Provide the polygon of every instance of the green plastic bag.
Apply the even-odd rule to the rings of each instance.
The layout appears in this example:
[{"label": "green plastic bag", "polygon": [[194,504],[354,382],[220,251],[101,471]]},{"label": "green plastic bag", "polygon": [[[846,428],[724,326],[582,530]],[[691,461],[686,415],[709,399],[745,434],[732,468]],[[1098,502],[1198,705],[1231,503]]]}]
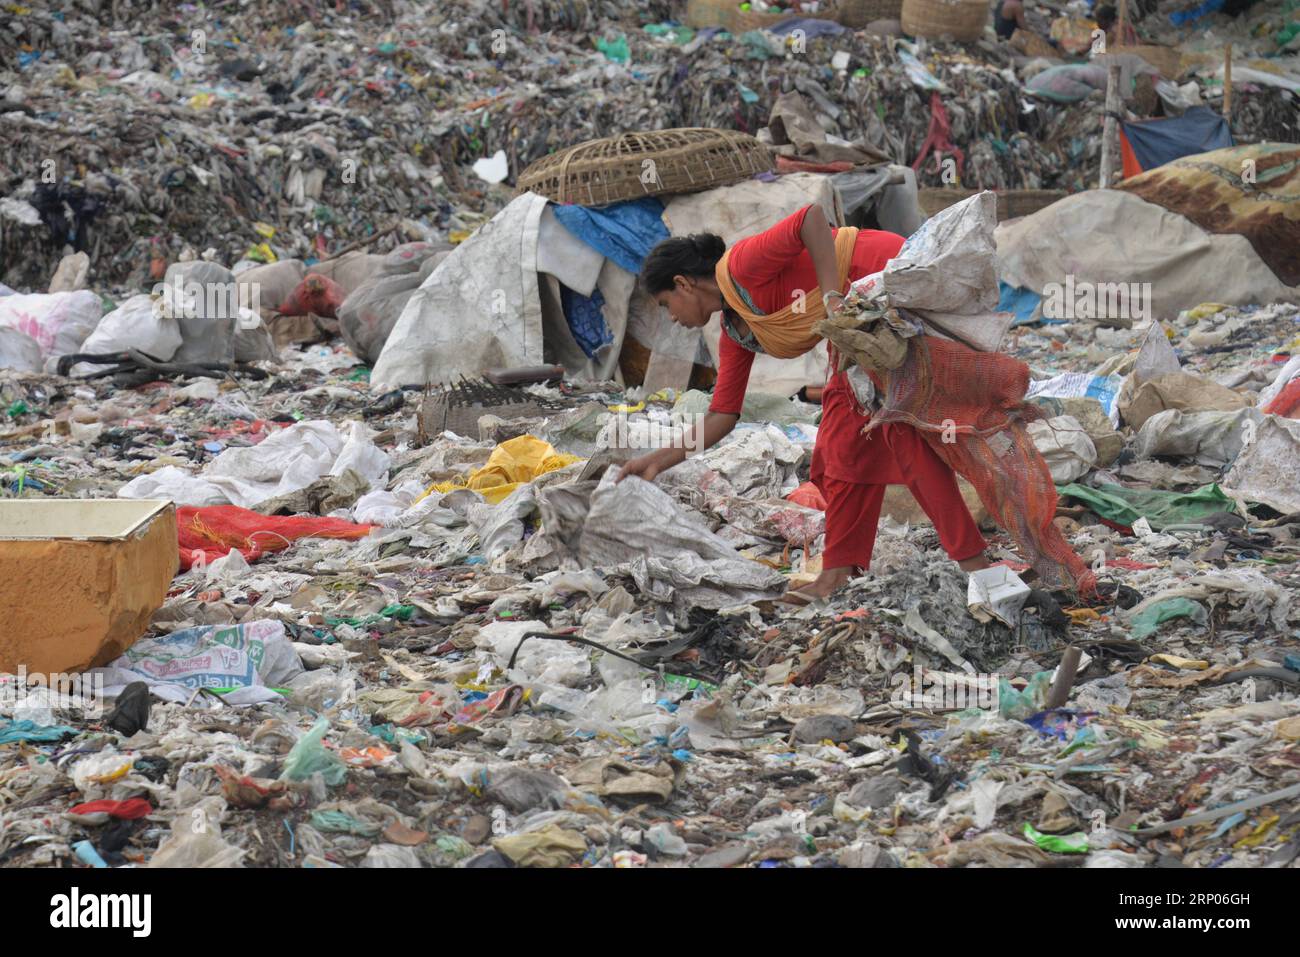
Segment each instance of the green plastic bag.
[{"label": "green plastic bag", "polygon": [[346,780],[347,769],[340,757],[323,746],[323,738],[329,727],[328,719],[321,716],[306,735],[297,741],[286,757],[280,780],[302,781],[319,771],[327,784],[334,786],[342,784]]},{"label": "green plastic bag", "polygon": [[630,52],[626,38],[621,35],[616,39],[610,42],[603,38],[597,39],[596,44],[597,49],[613,62],[623,64],[627,63],[630,57]]},{"label": "green plastic bag", "polygon": [[1217,484],[1210,484],[1190,493],[1180,493],[1150,489],[1136,489],[1118,485],[1108,484],[1095,488],[1077,484],[1069,484],[1058,489],[1060,497],[1077,499],[1098,515],[1119,525],[1130,526],[1144,516],[1156,532],[1170,525],[1198,524],[1211,515],[1234,512],[1234,502],[1220,490]]},{"label": "green plastic bag", "polygon": [[1084,854],[1089,853],[1088,836],[1083,831],[1068,835],[1050,835],[1039,832],[1031,824],[1025,823],[1023,832],[1025,836],[1036,844],[1041,849],[1057,853]]},{"label": "green plastic bag", "polygon": [[1132,617],[1130,624],[1131,635],[1135,639],[1142,639],[1156,632],[1160,623],[1177,618],[1191,618],[1195,624],[1205,625],[1207,621],[1207,611],[1198,603],[1185,597],[1174,597],[1154,603]]},{"label": "green plastic bag", "polygon": [[998,699],[999,713],[1002,717],[1021,720],[1044,710],[1051,683],[1051,672],[1044,671],[1036,674],[1032,677],[1023,692],[1018,691],[1004,678],[999,678],[999,690]]},{"label": "green plastic bag", "polygon": [[372,822],[362,821],[339,810],[315,810],[310,817],[310,824],[317,830],[323,833],[342,833],[371,838],[377,836],[381,830],[380,826]]}]

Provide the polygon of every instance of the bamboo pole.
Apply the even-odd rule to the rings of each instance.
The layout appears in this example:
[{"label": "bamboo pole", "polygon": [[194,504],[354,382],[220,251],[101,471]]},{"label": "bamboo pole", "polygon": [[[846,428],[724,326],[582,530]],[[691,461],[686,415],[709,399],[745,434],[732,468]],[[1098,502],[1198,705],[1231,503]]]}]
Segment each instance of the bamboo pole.
[{"label": "bamboo pole", "polygon": [[1118,15],[1118,20],[1116,42],[1115,47],[1126,47],[1126,27],[1128,16],[1128,0],[1120,0]]},{"label": "bamboo pole", "polygon": [[1232,81],[1232,44],[1228,43],[1225,48],[1223,95],[1223,115],[1230,123],[1231,111]]},{"label": "bamboo pole", "polygon": [[1108,66],[1107,87],[1101,158],[1100,188],[1107,188],[1112,184],[1114,167],[1119,154],[1118,145],[1119,124],[1117,119],[1122,105],[1120,93],[1120,64],[1113,59]]}]

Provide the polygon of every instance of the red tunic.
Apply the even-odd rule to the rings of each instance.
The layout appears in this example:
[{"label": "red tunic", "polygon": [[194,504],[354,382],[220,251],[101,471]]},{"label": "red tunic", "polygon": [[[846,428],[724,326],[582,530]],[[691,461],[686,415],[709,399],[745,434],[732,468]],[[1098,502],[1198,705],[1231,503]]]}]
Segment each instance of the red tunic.
[{"label": "red tunic", "polygon": [[[799,234],[810,205],[757,235],[740,240],[731,249],[729,265],[733,279],[749,293],[755,310],[770,314],[791,304],[796,290],[811,291],[818,286],[815,268]],[[868,419],[856,413],[850,387],[843,373],[832,376],[822,397],[823,414],[812,465],[813,480],[821,474],[842,481],[871,484],[899,484],[903,482],[894,458],[879,438],[860,434]],[[724,333],[721,338],[719,369],[710,411],[740,415],[754,355]],[[879,271],[902,248],[903,237],[884,231],[860,230],[848,275],[850,282]]]}]

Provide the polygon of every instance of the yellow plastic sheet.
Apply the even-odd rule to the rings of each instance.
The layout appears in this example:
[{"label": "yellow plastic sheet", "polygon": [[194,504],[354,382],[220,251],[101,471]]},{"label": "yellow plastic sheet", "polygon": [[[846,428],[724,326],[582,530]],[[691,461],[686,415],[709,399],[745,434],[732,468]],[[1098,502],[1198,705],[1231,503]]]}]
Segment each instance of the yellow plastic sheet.
[{"label": "yellow plastic sheet", "polygon": [[503,442],[494,449],[485,465],[472,473],[464,483],[451,481],[433,484],[421,495],[421,499],[433,493],[446,493],[463,487],[479,492],[489,504],[498,504],[523,484],[530,482],[540,476],[583,460],[577,456],[559,452],[547,442],[530,435],[525,435]]}]

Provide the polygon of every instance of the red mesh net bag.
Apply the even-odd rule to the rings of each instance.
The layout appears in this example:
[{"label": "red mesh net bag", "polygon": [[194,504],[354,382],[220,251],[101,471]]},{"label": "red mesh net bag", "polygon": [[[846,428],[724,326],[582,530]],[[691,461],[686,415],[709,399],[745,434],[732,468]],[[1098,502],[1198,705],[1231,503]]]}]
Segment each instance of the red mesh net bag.
[{"label": "red mesh net bag", "polygon": [[324,517],[267,516],[235,506],[182,507],[177,510],[178,535],[181,569],[186,570],[196,563],[212,562],[237,549],[250,561],[286,548],[298,539],[308,537],[346,539],[359,539],[369,534],[372,526],[355,524],[344,520]]},{"label": "red mesh net bag", "polygon": [[337,311],[346,297],[343,288],[333,280],[315,273],[308,273],[285,301],[280,304],[277,311],[284,315],[297,316],[312,314],[326,318],[336,318]]},{"label": "red mesh net bag", "polygon": [[1048,467],[1026,430],[1027,423],[1044,417],[1039,408],[1023,400],[1030,380],[1027,365],[1004,354],[979,352],[959,343],[930,336],[911,338],[903,366],[885,375],[883,409],[873,414],[864,431],[893,421],[914,426],[944,462],[973,485],[992,519],[1014,539],[1023,556],[1048,588],[1071,588],[1082,594],[1096,593],[1096,577],[1064,539],[1054,522],[1058,496]]}]

